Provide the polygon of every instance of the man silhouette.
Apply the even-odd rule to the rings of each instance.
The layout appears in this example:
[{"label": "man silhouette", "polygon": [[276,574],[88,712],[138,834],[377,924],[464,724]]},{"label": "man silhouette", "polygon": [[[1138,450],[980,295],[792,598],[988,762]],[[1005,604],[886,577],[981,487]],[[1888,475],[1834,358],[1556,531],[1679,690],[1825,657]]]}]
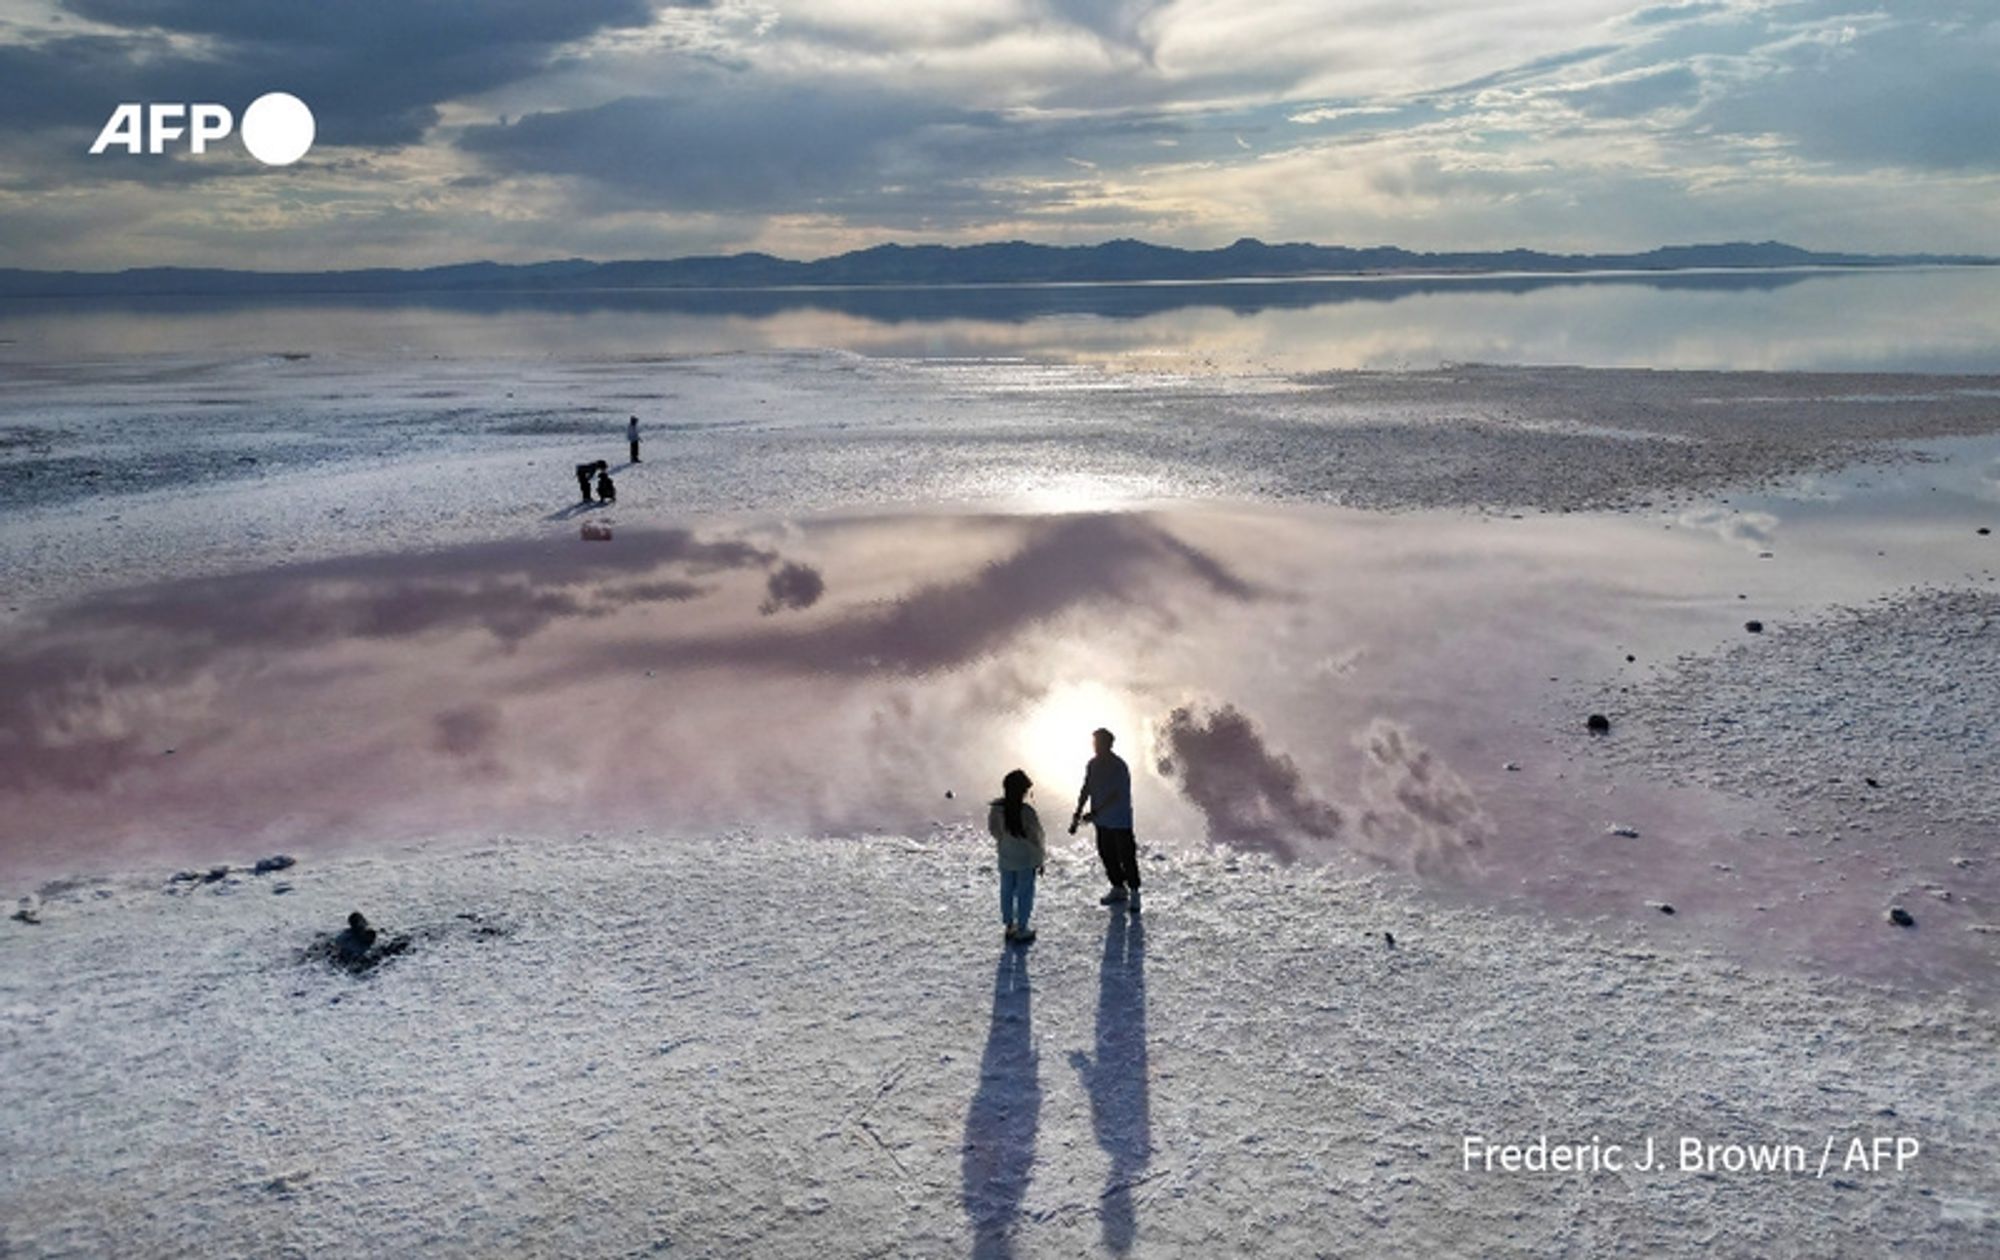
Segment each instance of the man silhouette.
[{"label": "man silhouette", "polygon": [[639,420],[634,414],[629,420],[627,433],[629,446],[630,460],[631,464],[637,464],[640,460]]},{"label": "man silhouette", "polygon": [[1086,766],[1085,779],[1069,829],[1072,835],[1083,820],[1095,825],[1098,852],[1111,887],[1099,904],[1110,906],[1124,903],[1132,914],[1141,913],[1140,876],[1136,855],[1129,766],[1111,750],[1116,738],[1108,729],[1100,728],[1093,732],[1094,756]]}]

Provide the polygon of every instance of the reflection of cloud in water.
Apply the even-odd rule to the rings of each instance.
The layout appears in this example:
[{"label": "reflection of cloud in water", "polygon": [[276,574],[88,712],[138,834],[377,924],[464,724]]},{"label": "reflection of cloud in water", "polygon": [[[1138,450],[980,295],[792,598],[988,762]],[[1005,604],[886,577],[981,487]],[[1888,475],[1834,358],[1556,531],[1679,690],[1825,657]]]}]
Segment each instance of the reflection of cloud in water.
[{"label": "reflection of cloud in water", "polygon": [[799,610],[809,608],[819,600],[825,589],[825,582],[819,571],[813,567],[788,561],[771,574],[767,581],[767,598],[760,608],[761,613],[768,616],[786,609]]},{"label": "reflection of cloud in water", "polygon": [[1770,547],[1781,522],[1776,515],[1766,511],[1738,511],[1721,507],[1706,507],[1681,513],[1677,523],[1688,528],[1714,533],[1725,541],[1754,551]]},{"label": "reflection of cloud in water", "polygon": [[1322,657],[1309,668],[1312,677],[1328,680],[1350,676],[1359,664],[1368,654],[1365,647],[1356,645],[1340,652]]},{"label": "reflection of cloud in water", "polygon": [[157,671],[141,666],[113,675],[76,661],[76,672],[35,673],[37,667],[54,663],[42,657],[26,667],[0,669],[5,698],[0,709],[0,788],[19,791],[51,785],[63,789],[97,788],[132,763],[155,760],[165,752],[157,735],[163,730],[186,729],[205,723],[225,694],[223,684],[212,671]]},{"label": "reflection of cloud in water", "polygon": [[122,627],[196,633],[213,647],[300,647],[352,638],[406,638],[434,631],[482,628],[504,643],[517,644],[562,618],[602,616],[616,607],[637,602],[689,600],[705,592],[683,579],[660,579],[588,592],[592,583],[650,568],[677,567],[692,575],[770,566],[777,555],[742,541],[705,542],[685,530],[622,537],[614,555],[571,546],[480,545],[409,555],[338,560],[299,566],[279,574],[261,573],[191,580],[115,593],[74,606],[55,626]]},{"label": "reflection of cloud in water", "polygon": [[617,606],[634,604],[664,602],[685,602],[700,598],[709,592],[711,588],[680,580],[666,579],[607,588],[598,592],[596,599],[599,606]]},{"label": "reflection of cloud in water", "polygon": [[1310,792],[1291,758],[1270,750],[1250,720],[1233,706],[1225,706],[1199,719],[1190,706],[1173,710],[1160,736],[1165,750],[1157,765],[1162,776],[1179,779],[1182,793],[1204,813],[1211,838],[1234,846],[1260,849],[1286,860],[1299,858],[1299,839],[1334,840],[1345,822],[1339,809]]},{"label": "reflection of cloud in water", "polygon": [[970,578],[923,587],[883,607],[861,611],[824,625],[753,635],[739,633],[676,644],[642,641],[610,645],[598,654],[603,665],[615,668],[697,665],[779,669],[822,674],[889,673],[927,674],[949,669],[997,651],[1024,630],[1070,610],[1085,607],[1150,610],[1172,622],[1176,612],[1162,585],[1176,580],[1237,601],[1256,598],[1258,592],[1209,555],[1182,542],[1156,521],[1139,515],[1097,515],[1036,520],[1027,526],[1027,542],[1011,555],[985,566]]},{"label": "reflection of cloud in water", "polygon": [[1374,855],[1421,874],[1460,872],[1475,850],[1483,847],[1493,827],[1469,785],[1399,723],[1378,716],[1355,741],[1365,754],[1361,788],[1365,807],[1358,824]]},{"label": "reflection of cloud in water", "polygon": [[434,746],[440,751],[458,758],[472,758],[489,752],[500,729],[500,709],[495,705],[483,701],[440,712],[435,719],[437,733]]},{"label": "reflection of cloud in water", "polygon": [[[740,540],[705,541],[686,530],[631,535],[613,555],[566,545],[485,544],[398,556],[347,558],[264,572],[161,583],[105,594],[55,610],[44,625],[0,659],[0,787],[98,788],[132,766],[156,760],[171,737],[183,761],[195,749],[230,689],[255,676],[261,659],[350,642],[391,642],[470,630],[488,633],[510,652],[557,621],[600,620],[630,606],[695,600],[709,590],[684,576],[770,567],[778,555]],[[464,758],[466,742],[479,737],[462,710],[454,710],[440,729],[438,750]],[[636,576],[643,580],[596,587],[607,579]]]}]

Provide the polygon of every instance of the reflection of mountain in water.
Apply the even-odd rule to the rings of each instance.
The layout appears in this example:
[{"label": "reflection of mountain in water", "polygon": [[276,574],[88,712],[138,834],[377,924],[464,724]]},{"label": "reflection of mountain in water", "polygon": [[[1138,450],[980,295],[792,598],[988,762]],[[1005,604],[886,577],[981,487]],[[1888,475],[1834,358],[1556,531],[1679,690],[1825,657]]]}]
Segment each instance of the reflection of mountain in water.
[{"label": "reflection of mountain in water", "polygon": [[1494,294],[1519,295],[1553,288],[1587,286],[1638,286],[1659,290],[1766,293],[1815,279],[1852,274],[1838,269],[1708,271],[1398,277],[1186,282],[966,286],[606,289],[556,292],[527,290],[245,295],[80,296],[55,299],[6,299],[0,307],[46,304],[66,311],[127,312],[155,315],[213,314],[272,308],[375,311],[432,310],[475,315],[526,311],[556,314],[627,313],[763,319],[794,312],[817,312],[858,317],[886,325],[962,320],[1017,324],[1054,316],[1138,319],[1185,309],[1208,308],[1240,315],[1357,303],[1388,303],[1428,295]]}]

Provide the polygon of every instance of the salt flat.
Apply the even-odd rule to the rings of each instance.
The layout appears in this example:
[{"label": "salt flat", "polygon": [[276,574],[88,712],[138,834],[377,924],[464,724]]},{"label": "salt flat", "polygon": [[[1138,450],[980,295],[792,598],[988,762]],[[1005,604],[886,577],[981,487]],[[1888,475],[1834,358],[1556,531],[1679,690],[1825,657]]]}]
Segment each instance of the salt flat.
[{"label": "salt flat", "polygon": [[[559,845],[519,838],[449,854],[409,848],[190,885],[137,876],[50,890],[39,927],[0,922],[4,1240],[15,1255],[319,1254],[337,1249],[441,1255],[1390,1255],[1851,1255],[1895,1245],[1928,1256],[1990,1256],[2000,1230],[1990,1151],[2000,1138],[2000,1025],[1959,1001],[1761,975],[1716,957],[1411,898],[1380,881],[1220,854],[1149,859],[1146,915],[1106,914],[1083,847],[1061,846],[1043,890],[1040,942],[1021,952],[1000,943],[987,839],[961,828],[902,839],[604,837]],[[1526,1144],[1657,1142],[1662,1168],[1591,1174],[1466,1169],[1464,1137]],[[357,907],[417,945],[360,979],[299,960],[301,944]],[[1681,1171],[1681,1138],[1709,1144],[1796,1144],[1811,1153],[1808,1172]],[[1916,1135],[1922,1153],[1905,1169],[1845,1166],[1854,1137]]]},{"label": "salt flat", "polygon": [[[1300,378],[806,353],[681,359],[139,358],[10,372],[0,387],[1,732],[0,865],[22,914],[1,924],[0,1249],[30,1254],[316,1253],[339,1246],[446,1254],[1589,1254],[1990,1254],[1996,1245],[1996,851],[1986,742],[2000,722],[1991,616],[2000,507],[2000,382],[1993,378],[1472,368]],[[1108,719],[1133,751],[1151,882],[1145,924],[1099,915],[1088,854],[1064,847],[1044,893],[1042,941],[1020,958],[999,945],[980,803],[1009,764],[1031,768],[1050,813],[1074,790],[1081,733]],[[1911,1135],[1925,1153],[1901,1172],[1515,1174],[1462,1168],[1464,1137],[1793,1145]],[[355,908],[415,946],[363,979],[300,957]],[[574,463],[618,456],[633,411],[647,438],[613,508],[575,505]],[[240,864],[282,848],[301,864],[259,877]]]}]

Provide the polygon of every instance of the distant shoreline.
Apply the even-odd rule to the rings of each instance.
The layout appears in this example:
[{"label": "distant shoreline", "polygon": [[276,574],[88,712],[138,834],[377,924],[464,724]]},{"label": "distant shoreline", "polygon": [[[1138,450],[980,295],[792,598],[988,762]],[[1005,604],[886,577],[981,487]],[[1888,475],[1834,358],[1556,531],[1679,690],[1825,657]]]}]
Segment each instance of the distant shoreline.
[{"label": "distant shoreline", "polygon": [[1995,266],[2000,257],[1932,254],[1885,255],[1807,250],[1777,242],[1676,246],[1635,253],[1559,254],[1523,249],[1483,252],[1419,252],[1397,248],[1267,244],[1246,239],[1219,250],[1182,250],[1126,240],[1066,248],[1017,242],[966,246],[883,246],[805,262],[760,254],[600,262],[574,258],[522,264],[476,262],[415,269],[385,268],[285,272],[203,268],[161,267],[95,272],[0,269],[0,298],[100,296],[282,296],[313,293],[354,294],[659,291],[775,293],[807,291],[1008,289],[1244,285],[1777,274],[1890,269]]},{"label": "distant shoreline", "polygon": [[674,284],[549,287],[505,286],[469,288],[415,286],[397,289],[318,287],[230,292],[210,289],[81,292],[77,293],[0,293],[0,301],[200,297],[262,299],[298,297],[422,297],[442,295],[543,296],[581,296],[595,294],[791,294],[879,292],[1017,291],[1228,287],[1477,281],[1521,281],[1552,284],[1575,281],[1676,277],[1844,274],[1966,270],[2000,267],[2000,261],[1944,263],[1816,264],[1790,266],[1651,268],[1608,268],[1572,271],[1480,270],[1369,271],[1365,272],[1194,278],[955,282],[812,282],[766,285]]}]

